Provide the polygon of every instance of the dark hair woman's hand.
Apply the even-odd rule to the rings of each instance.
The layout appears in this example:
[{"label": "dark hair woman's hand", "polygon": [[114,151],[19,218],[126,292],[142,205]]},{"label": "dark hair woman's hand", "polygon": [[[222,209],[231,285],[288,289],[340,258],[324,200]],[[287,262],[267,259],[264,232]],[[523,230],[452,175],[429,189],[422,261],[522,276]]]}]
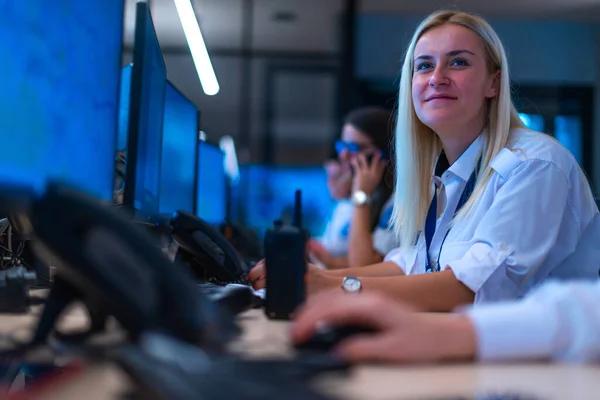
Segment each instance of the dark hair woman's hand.
[{"label": "dark hair woman's hand", "polygon": [[342,164],[337,160],[329,160],[324,166],[327,176],[327,186],[332,198],[339,200],[349,197],[352,183],[352,173],[350,166]]},{"label": "dark hair woman's hand", "polygon": [[363,154],[359,154],[351,160],[354,169],[353,192],[359,190],[364,192],[368,195],[372,195],[382,180],[387,166],[387,160],[382,159],[380,153],[375,153],[370,162],[367,161],[367,157]]}]

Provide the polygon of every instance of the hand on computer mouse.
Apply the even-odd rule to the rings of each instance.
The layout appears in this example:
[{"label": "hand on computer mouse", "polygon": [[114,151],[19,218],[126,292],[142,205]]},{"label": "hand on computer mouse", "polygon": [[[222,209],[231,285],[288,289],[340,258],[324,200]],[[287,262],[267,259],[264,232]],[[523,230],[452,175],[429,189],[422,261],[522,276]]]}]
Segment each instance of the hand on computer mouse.
[{"label": "hand on computer mouse", "polygon": [[294,343],[299,344],[311,338],[323,323],[331,326],[342,325],[362,325],[373,329],[373,334],[350,337],[341,341],[333,350],[338,357],[351,363],[370,362],[399,363],[414,362],[429,362],[443,360],[466,360],[475,358],[477,346],[475,330],[467,316],[448,314],[428,314],[418,313],[392,300],[376,294],[362,294],[352,297],[337,290],[315,294],[297,311],[292,329],[292,339]]}]

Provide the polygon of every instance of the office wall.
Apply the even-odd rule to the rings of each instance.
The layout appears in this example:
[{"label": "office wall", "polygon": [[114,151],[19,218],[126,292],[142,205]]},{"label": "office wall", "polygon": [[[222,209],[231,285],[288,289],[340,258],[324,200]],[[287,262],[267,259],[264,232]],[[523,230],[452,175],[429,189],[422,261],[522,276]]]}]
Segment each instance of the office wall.
[{"label": "office wall", "polygon": [[[522,84],[594,84],[598,67],[594,60],[590,60],[597,52],[597,29],[594,25],[560,22],[490,20],[505,46],[510,61],[512,80]],[[399,17],[376,15],[365,15],[360,18],[357,25],[357,38],[356,69],[359,78],[389,80],[397,78],[405,48],[420,19],[413,17]]]},{"label": "office wall", "polygon": [[186,53],[168,53],[164,54],[167,71],[168,79],[188,97],[199,106],[201,113],[201,129],[206,132],[210,138],[219,137],[225,135],[231,135],[235,137],[239,131],[240,100],[239,89],[241,77],[239,72],[241,63],[239,58],[227,57],[212,57],[212,63],[218,77],[221,92],[214,96],[206,96],[202,91],[197,73],[191,57]]},{"label": "office wall", "polygon": [[[216,140],[225,134],[237,138],[240,162],[260,162],[263,158],[263,141],[266,129],[264,121],[266,98],[266,80],[268,67],[279,65],[304,66],[323,65],[321,63],[309,60],[288,60],[281,58],[274,60],[264,57],[255,57],[250,61],[252,78],[250,84],[251,94],[249,103],[250,113],[249,129],[241,127],[243,120],[241,119],[243,99],[240,92],[242,74],[241,70],[243,62],[241,56],[215,56],[211,58],[220,86],[220,92],[214,96],[206,96],[203,92],[192,60],[188,53],[183,52],[166,52],[164,56],[169,80],[176,86],[200,108],[202,114],[201,128],[210,140]],[[290,141],[289,149],[283,149],[289,154],[280,154],[278,158],[294,164],[302,160],[308,160],[304,163],[321,163],[327,155],[326,146],[337,132],[321,119],[314,122],[318,125],[314,131],[326,131],[330,133],[319,137],[307,135],[292,141],[281,132],[278,141]],[[297,116],[309,105],[322,98],[334,96],[331,92],[337,90],[334,86],[306,88],[296,88],[291,84],[289,95],[284,98],[287,104],[286,110],[290,109],[290,99],[297,105],[297,109],[290,116],[290,122],[282,124],[289,126],[298,120]],[[239,146],[241,134],[246,134],[247,147]],[[324,151],[315,151],[315,147],[323,145]],[[311,127],[311,121],[307,121],[307,125]],[[331,63],[325,62],[325,66]]]}]

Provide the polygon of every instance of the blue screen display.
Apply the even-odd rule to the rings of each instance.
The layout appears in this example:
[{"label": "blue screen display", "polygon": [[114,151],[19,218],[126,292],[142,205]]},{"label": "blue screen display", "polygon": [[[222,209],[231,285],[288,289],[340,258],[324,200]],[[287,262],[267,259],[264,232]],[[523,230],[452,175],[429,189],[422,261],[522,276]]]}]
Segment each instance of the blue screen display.
[{"label": "blue screen display", "polygon": [[122,151],[126,150],[127,146],[129,123],[129,105],[131,90],[131,85],[132,63],[122,68],[121,75],[121,81],[119,103],[119,121],[117,145],[117,150]]},{"label": "blue screen display", "polygon": [[258,234],[262,236],[268,228],[272,227],[275,220],[281,219],[290,224],[293,213],[296,189],[302,190],[302,203],[303,227],[308,230],[313,237],[321,236],[332,213],[335,205],[327,188],[327,179],[325,170],[322,166],[308,167],[288,167],[282,166],[272,167],[261,165],[245,165],[240,167],[240,184],[235,193],[236,203],[240,205],[244,215],[243,220],[244,224],[256,230]]},{"label": "blue screen display", "polygon": [[[159,213],[159,201],[162,139],[165,97],[166,75],[166,69],[162,54],[147,4],[142,2],[137,4],[136,30],[131,81],[131,89],[129,107],[129,119],[128,154],[134,140],[132,133],[137,131],[137,158],[135,182],[134,181],[135,193],[134,208],[139,211],[143,217],[157,217]],[[127,193],[129,183],[126,179],[125,187]],[[128,194],[126,193],[126,204]]]},{"label": "blue screen display", "polygon": [[181,210],[192,213],[194,209],[194,197],[196,170],[197,139],[198,135],[197,128],[197,121],[198,111],[195,105],[176,89],[169,81],[166,88],[166,95],[163,130],[161,173],[160,214],[171,214],[176,211]]},{"label": "blue screen display", "polygon": [[225,221],[226,214],[226,179],[224,165],[224,153],[217,147],[211,145],[201,140],[198,146],[198,179],[197,208],[196,210],[197,216],[211,224],[219,224]]},{"label": "blue screen display", "polygon": [[63,0],[50,5],[44,0],[3,1],[0,6],[3,21],[0,25],[0,142],[0,181],[24,184],[41,191],[47,180],[61,181],[101,199],[112,201],[121,58],[123,15],[123,1],[90,0],[83,2],[79,0]]}]

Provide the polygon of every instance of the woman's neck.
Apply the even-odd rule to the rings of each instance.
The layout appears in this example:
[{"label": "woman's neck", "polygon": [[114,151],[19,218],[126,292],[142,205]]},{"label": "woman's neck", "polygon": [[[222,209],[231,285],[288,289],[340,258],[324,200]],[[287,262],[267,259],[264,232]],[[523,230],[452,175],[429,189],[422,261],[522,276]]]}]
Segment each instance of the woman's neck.
[{"label": "woman's neck", "polygon": [[481,128],[477,129],[464,129],[454,132],[444,132],[442,133],[436,132],[441,141],[444,152],[450,165],[452,165],[469,147],[477,138],[480,134],[482,130]]}]

